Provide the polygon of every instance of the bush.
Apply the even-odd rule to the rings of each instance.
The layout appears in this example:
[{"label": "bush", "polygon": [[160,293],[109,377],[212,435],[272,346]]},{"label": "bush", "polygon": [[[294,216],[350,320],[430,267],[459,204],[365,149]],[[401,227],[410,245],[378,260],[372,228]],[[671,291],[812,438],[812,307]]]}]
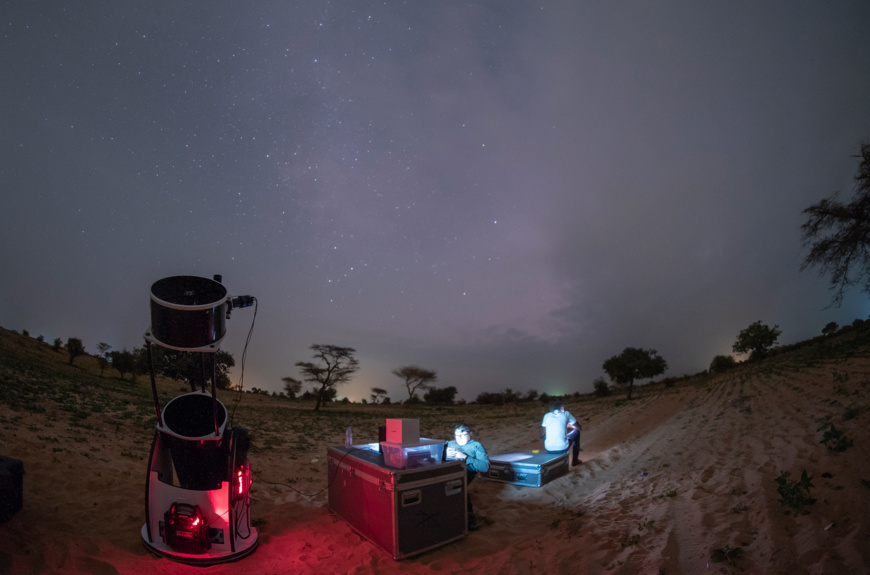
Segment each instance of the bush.
[{"label": "bush", "polygon": [[606,380],[602,377],[596,378],[593,383],[594,387],[594,395],[598,397],[607,397],[611,395],[612,391],[610,386]]},{"label": "bush", "polygon": [[709,370],[712,373],[722,373],[736,366],[736,360],[730,355],[718,355],[713,358]]},{"label": "bush", "polygon": [[423,399],[428,405],[453,405],[457,390],[455,386],[450,386],[445,388],[437,388],[433,387],[428,389]]},{"label": "bush", "polygon": [[476,403],[480,405],[504,405],[504,397],[502,393],[483,392],[478,395],[476,399]]},{"label": "bush", "polygon": [[[666,388],[670,388],[674,386],[679,380],[679,378],[673,377],[669,377],[662,380],[662,383]],[[704,373],[706,372],[702,372],[702,376]]]}]

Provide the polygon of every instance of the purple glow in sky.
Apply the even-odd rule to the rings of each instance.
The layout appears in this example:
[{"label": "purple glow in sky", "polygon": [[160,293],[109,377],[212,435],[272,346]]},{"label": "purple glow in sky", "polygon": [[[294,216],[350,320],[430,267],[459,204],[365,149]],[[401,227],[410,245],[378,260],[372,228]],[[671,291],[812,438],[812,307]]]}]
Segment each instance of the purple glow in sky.
[{"label": "purple glow in sky", "polygon": [[[781,344],[813,337],[830,321],[846,324],[870,311],[866,298],[855,289],[838,309],[828,309],[827,279],[798,269],[805,253],[800,240],[801,210],[838,190],[850,196],[859,142],[870,137],[870,5],[866,1],[697,3],[337,2],[180,3],[159,1],[118,3],[4,2],[0,54],[0,187],[3,191],[0,326],[48,338],[80,337],[90,353],[103,341],[117,349],[139,347],[148,324],[150,284],[171,275],[222,276],[231,295],[256,295],[260,307],[247,359],[245,385],[279,391],[313,343],[356,347],[362,370],[338,395],[366,399],[374,385],[403,400],[402,384],[389,370],[411,364],[438,371],[440,387],[452,385],[469,401],[483,391],[589,392],[605,360],[628,347],[656,348],[677,376],[706,369],[716,354],[729,354],[737,333],[757,319],[782,328]],[[253,311],[235,311],[223,347],[240,361]]]}]

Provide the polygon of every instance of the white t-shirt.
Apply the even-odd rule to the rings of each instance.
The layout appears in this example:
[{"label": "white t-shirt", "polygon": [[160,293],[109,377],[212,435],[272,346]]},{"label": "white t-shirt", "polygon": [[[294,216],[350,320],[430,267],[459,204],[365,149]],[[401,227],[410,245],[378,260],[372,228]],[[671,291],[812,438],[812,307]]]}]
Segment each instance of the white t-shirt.
[{"label": "white t-shirt", "polygon": [[554,411],[546,414],[543,419],[542,425],[545,429],[545,440],[544,445],[546,450],[551,451],[558,451],[568,449],[569,445],[567,438],[567,424],[576,424],[576,420],[570,412]]}]

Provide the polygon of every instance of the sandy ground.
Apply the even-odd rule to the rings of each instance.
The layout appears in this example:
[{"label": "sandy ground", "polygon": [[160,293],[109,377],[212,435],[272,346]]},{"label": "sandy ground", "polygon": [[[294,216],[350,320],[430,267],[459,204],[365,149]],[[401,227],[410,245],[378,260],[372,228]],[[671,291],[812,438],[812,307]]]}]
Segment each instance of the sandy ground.
[{"label": "sandy ground", "polygon": [[[60,354],[48,371],[17,360],[2,362],[0,416],[4,435],[0,454],[24,461],[24,508],[0,528],[0,573],[259,573],[624,573],[628,574],[767,573],[870,573],[870,468],[867,425],[870,414],[870,349],[851,356],[817,361],[783,356],[717,376],[691,378],[672,387],[654,386],[635,388],[635,399],[578,397],[567,404],[583,425],[581,466],[539,489],[478,479],[469,487],[482,527],[464,538],[421,555],[396,562],[327,509],[326,447],[342,443],[344,425],[353,424],[357,441],[374,441],[378,423],[389,417],[419,417],[425,437],[447,437],[455,421],[468,420],[477,426],[476,436],[492,454],[541,447],[540,422],[545,408],[538,402],[489,407],[416,408],[330,405],[324,414],[312,414],[310,405],[246,394],[233,415],[251,432],[254,447],[249,457],[256,474],[251,509],[261,537],[257,551],[238,562],[199,569],[150,555],[141,542],[146,465],[153,429],[153,403],[146,377],[134,384],[107,373],[102,379],[96,367],[68,367]],[[793,510],[781,504],[776,478],[787,470],[795,481],[804,469],[812,479],[812,503]],[[852,445],[837,453],[821,441],[832,423]],[[731,561],[713,561],[715,550],[740,549]],[[177,383],[160,383],[165,399],[183,391]],[[5,332],[0,349],[7,359],[15,339]],[[90,369],[90,384],[68,383]],[[231,410],[236,397],[228,392],[220,397]],[[38,390],[23,396],[18,389]]]}]

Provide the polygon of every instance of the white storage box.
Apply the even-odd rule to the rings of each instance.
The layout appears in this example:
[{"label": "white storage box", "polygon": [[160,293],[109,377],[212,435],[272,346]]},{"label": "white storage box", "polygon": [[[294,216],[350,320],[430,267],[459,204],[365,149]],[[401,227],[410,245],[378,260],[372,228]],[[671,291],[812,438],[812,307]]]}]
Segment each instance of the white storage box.
[{"label": "white storage box", "polygon": [[398,469],[411,469],[424,466],[441,464],[444,450],[445,441],[422,438],[418,442],[398,444],[390,442],[380,442],[385,464],[390,467]]},{"label": "white storage box", "polygon": [[386,441],[391,443],[400,444],[416,444],[420,442],[419,419],[387,419]]}]

